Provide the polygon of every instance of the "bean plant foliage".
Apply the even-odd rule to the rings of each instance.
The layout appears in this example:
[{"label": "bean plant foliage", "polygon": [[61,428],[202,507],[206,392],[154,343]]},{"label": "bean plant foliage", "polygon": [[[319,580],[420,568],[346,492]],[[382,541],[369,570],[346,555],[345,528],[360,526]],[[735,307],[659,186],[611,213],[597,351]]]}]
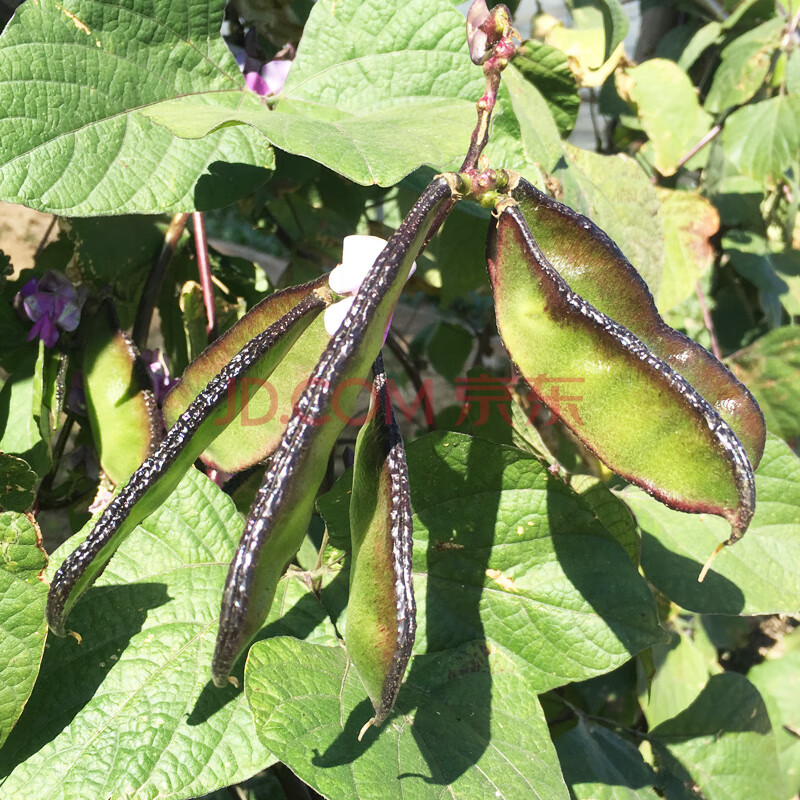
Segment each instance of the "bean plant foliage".
[{"label": "bean plant foliage", "polygon": [[[447,0],[113,0],[27,0],[3,18],[0,39],[0,200],[50,214],[54,224],[25,267],[0,254],[0,797],[31,800],[440,798],[791,800],[800,794],[798,670],[800,604],[800,10],[796,0],[643,3],[636,33],[620,0],[572,0],[562,19],[477,0],[466,10]],[[591,119],[596,146],[572,133]]]}]

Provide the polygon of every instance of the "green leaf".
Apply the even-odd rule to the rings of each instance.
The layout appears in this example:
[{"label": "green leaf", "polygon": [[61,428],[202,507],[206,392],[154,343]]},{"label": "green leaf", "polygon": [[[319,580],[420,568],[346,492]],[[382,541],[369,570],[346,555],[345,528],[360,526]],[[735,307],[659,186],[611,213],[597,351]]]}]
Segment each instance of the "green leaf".
[{"label": "green leaf", "polygon": [[35,486],[38,480],[38,476],[23,459],[0,452],[0,508],[7,511],[24,512],[32,506],[35,498]]},{"label": "green leaf", "polygon": [[760,301],[771,326],[776,327],[782,323],[782,305],[790,316],[800,316],[800,251],[783,249],[772,245],[763,237],[748,231],[734,230],[726,234],[722,240],[722,246],[732,265],[740,275],[755,285],[759,290]]},{"label": "green leaf", "polygon": [[[208,479],[191,469],[170,499],[130,536],[96,584],[74,610],[69,624],[83,636],[81,645],[72,637],[50,640],[39,681],[23,716],[0,755],[0,773],[7,775],[2,793],[32,800],[95,800],[99,797],[156,797],[180,799],[196,796],[248,778],[272,762],[271,756],[255,736],[252,716],[242,693],[231,687],[219,691],[209,684],[209,670],[224,579],[243,525],[231,501]],[[281,606],[286,614],[279,632],[300,632],[317,602],[308,603],[299,580],[285,580]],[[90,530],[91,523],[55,553],[50,573]],[[298,631],[286,630],[293,619]]]},{"label": "green leaf", "polygon": [[656,800],[659,796],[653,788],[659,785],[659,780],[650,766],[646,764],[637,748],[608,729],[580,717],[577,726],[556,739],[555,744],[566,782],[577,800]]},{"label": "green leaf", "polygon": [[780,95],[736,110],[727,120],[721,137],[728,157],[738,169],[757,180],[775,182],[781,178],[786,170],[796,166],[800,149],[800,95]]},{"label": "green leaf", "polygon": [[770,331],[751,345],[735,353],[730,359],[732,368],[739,379],[746,383],[755,396],[764,414],[769,429],[788,441],[800,434],[800,327],[787,326]]},{"label": "green leaf", "polygon": [[390,186],[422,164],[450,167],[466,152],[475,122],[474,104],[483,91],[482,72],[468,60],[463,18],[448,0],[324,0],[313,7],[286,84],[273,109],[269,109],[254,95],[244,95],[238,87],[207,86],[186,93],[179,99],[146,108],[143,113],[179,136],[199,137],[237,121],[256,127],[277,147],[318,161],[357,183]]},{"label": "green leaf", "polygon": [[426,342],[425,349],[431,365],[437,372],[451,382],[461,375],[474,345],[473,337],[470,332],[460,325],[440,320],[435,326]]},{"label": "green leaf", "polygon": [[0,451],[16,455],[24,459],[41,478],[49,470],[51,461],[49,442],[44,440],[38,423],[41,413],[41,399],[42,395],[41,374],[37,376],[33,359],[26,359],[8,378],[0,391]]},{"label": "green leaf", "polygon": [[800,579],[794,566],[800,558],[800,461],[780,439],[770,434],[761,464],[756,472],[757,506],[747,537],[720,553],[702,584],[697,582],[701,567],[727,532],[723,521],[708,515],[688,515],[668,509],[639,490],[628,488],[622,495],[635,514],[642,534],[642,566],[649,581],[674,602],[685,609],[707,613],[736,614],[747,615],[778,612],[793,613],[800,605]]},{"label": "green leaf", "polygon": [[624,502],[607,487],[601,480],[588,475],[573,475],[570,480],[570,485],[589,505],[605,528],[613,535],[626,551],[634,564],[639,564],[641,545],[634,518]]},{"label": "green leaf", "polygon": [[23,710],[37,677],[46,639],[45,608],[47,585],[41,577],[47,562],[39,531],[31,517],[14,512],[0,514],[0,635],[0,746],[4,743]]},{"label": "green leaf", "polygon": [[557,164],[564,156],[563,147],[560,134],[550,110],[538,88],[526,79],[513,63],[503,72],[503,82],[510,96],[513,112],[519,124],[521,141],[525,156],[529,162],[547,173],[553,172]]},{"label": "green leaf", "polygon": [[778,658],[769,659],[751,668],[747,675],[748,680],[754,685],[761,695],[767,707],[776,741],[781,769],[786,785],[785,797],[795,796],[800,789],[800,740],[797,734],[800,729],[800,651],[797,647],[798,637],[795,632],[785,637],[784,642],[787,652]]},{"label": "green leaf", "polygon": [[755,797],[779,800],[785,796],[779,769],[775,740],[765,705],[757,691],[743,676],[730,672],[712,677],[701,694],[684,712],[651,730],[650,735],[657,757],[662,747],[684,767],[707,800],[751,800]]},{"label": "green leaf", "polygon": [[576,80],[570,68],[566,54],[556,48],[536,40],[529,40],[516,50],[512,63],[522,76],[540,92],[544,99],[562,136],[568,136],[574,128],[578,113],[580,102]]},{"label": "green leaf", "polygon": [[677,64],[684,71],[688,71],[705,51],[709,47],[716,42],[722,32],[722,26],[719,22],[712,21],[697,30],[689,41],[681,50],[681,52],[677,58]]},{"label": "green leaf", "polygon": [[241,73],[219,33],[224,4],[218,0],[205,0],[198,5],[187,0],[121,0],[109,6],[86,0],[45,0],[19,8],[0,39],[0,198],[63,215],[81,216],[130,213],[170,213],[225,206],[263,183],[275,159],[266,139],[248,128],[226,128],[197,143],[181,140],[149,121],[140,111],[171,98],[202,92],[226,92],[249,99]]},{"label": "green leaf", "polygon": [[655,167],[663,176],[675,175],[680,160],[686,153],[711,127],[711,118],[699,105],[695,88],[687,74],[673,62],[665,59],[652,59],[636,67],[629,68],[616,78],[619,92],[636,107],[637,114],[645,131],[652,142],[655,152]]},{"label": "green leaf", "polygon": [[256,729],[264,745],[309,785],[331,800],[345,797],[357,800],[435,800],[443,795],[466,800],[478,797],[509,798],[535,797],[544,800],[567,800],[568,796],[539,702],[518,661],[501,651],[488,652],[481,642],[417,658],[397,700],[396,713],[381,729],[369,729],[360,743],[357,738],[359,729],[372,710],[360,682],[342,647],[325,647],[287,638],[274,638],[253,646],[246,668],[245,690],[257,721]]},{"label": "green leaf", "polygon": [[653,646],[652,650],[656,672],[645,693],[640,699],[643,711],[650,729],[675,716],[689,706],[702,691],[709,679],[709,669],[705,655],[689,636],[673,632],[669,643],[660,643]]},{"label": "green leaf", "polygon": [[714,78],[703,105],[708,112],[717,113],[749,101],[762,85],[769,71],[774,48],[779,44],[780,35],[785,23],[779,16],[760,25],[735,39],[721,51],[721,63],[714,74]]},{"label": "green leaf", "polygon": [[719,230],[719,215],[713,205],[698,193],[665,189],[658,189],[660,209],[665,231],[665,249],[664,268],[656,301],[660,313],[667,312],[695,293],[697,281],[711,268],[715,259],[715,251],[710,239]]},{"label": "green leaf", "polygon": [[[520,657],[530,665],[528,680],[537,692],[609,671],[663,636],[656,619],[652,597],[625,551],[601,525],[586,502],[547,470],[547,466],[523,451],[455,433],[431,433],[409,444],[407,448],[414,526],[414,573],[419,625],[415,653],[440,651],[485,637],[490,647]],[[336,542],[349,537],[348,502],[349,478],[343,478],[318,505]]]},{"label": "green leaf", "polygon": [[604,60],[608,60],[616,49],[624,40],[629,30],[629,20],[619,0],[581,0],[575,3],[576,8],[587,5],[599,7],[602,14],[605,37],[605,47]]}]

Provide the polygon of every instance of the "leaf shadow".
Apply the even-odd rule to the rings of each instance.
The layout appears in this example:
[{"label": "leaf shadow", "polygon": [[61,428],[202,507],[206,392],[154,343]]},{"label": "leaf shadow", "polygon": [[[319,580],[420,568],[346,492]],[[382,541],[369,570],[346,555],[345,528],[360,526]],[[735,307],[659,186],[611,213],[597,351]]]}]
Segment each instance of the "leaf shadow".
[{"label": "leaf shadow", "polygon": [[171,601],[165,583],[135,583],[122,585],[92,587],[75,607],[70,616],[70,626],[83,634],[81,644],[72,636],[61,638],[48,635],[41,669],[32,693],[22,715],[0,751],[0,780],[10,774],[14,768],[55,739],[72,721],[97,692],[108,674],[135,635],[141,632],[150,611]]},{"label": "leaf shadow", "polygon": [[227,206],[258,189],[270,178],[272,172],[262,167],[240,163],[232,163],[216,161],[208,165],[206,174],[201,175],[194,187],[194,205],[199,212]]},{"label": "leaf shadow", "polygon": [[238,687],[232,684],[220,690],[210,679],[203,688],[187,720],[189,726],[201,725],[240,695],[243,690],[245,665],[248,653],[253,644],[276,636],[290,636],[304,641],[325,619],[329,615],[335,620],[341,612],[346,598],[346,592],[341,592],[341,582],[347,580],[347,574],[340,572],[334,578],[320,593],[319,599],[312,593],[305,594],[284,614],[261,629],[250,645],[245,649],[233,667],[231,674],[238,682]]},{"label": "leaf shadow", "polygon": [[732,615],[740,615],[744,607],[745,600],[742,591],[736,584],[712,569],[708,573],[701,584],[697,579],[703,566],[692,558],[681,555],[665,547],[657,538],[647,531],[642,530],[642,567],[648,579],[661,591],[674,602],[686,610],[704,613]]}]

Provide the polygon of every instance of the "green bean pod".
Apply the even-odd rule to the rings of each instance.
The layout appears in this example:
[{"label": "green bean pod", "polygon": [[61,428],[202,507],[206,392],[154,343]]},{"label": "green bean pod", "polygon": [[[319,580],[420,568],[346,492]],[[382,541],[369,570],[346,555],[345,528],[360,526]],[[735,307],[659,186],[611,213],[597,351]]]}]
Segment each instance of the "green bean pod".
[{"label": "green bean pod", "polygon": [[165,501],[197,458],[224,429],[215,414],[227,397],[231,383],[239,379],[259,361],[263,359],[265,371],[278,364],[313,319],[333,299],[327,289],[314,287],[281,318],[255,337],[214,377],[169,430],[160,446],[138,468],[124,487],[112,500],[100,516],[87,539],[72,552],[57,571],[50,588],[47,604],[47,618],[51,631],[57,635],[66,635],[65,619],[75,602],[100,574],[119,546],[136,526]]},{"label": "green bean pod", "polygon": [[757,467],[763,453],[766,437],[766,426],[760,408],[751,394],[722,363],[698,343],[667,325],[659,315],[648,286],[612,240],[590,220],[544,194],[521,178],[512,193],[542,254],[574,291],[598,310],[629,330],[658,357],[689,382],[730,426],[743,446],[753,467]]},{"label": "green bean pod", "polygon": [[302,543],[312,513],[314,500],[326,469],[328,459],[337,438],[352,413],[370,367],[381,349],[385,330],[411,268],[439,211],[455,192],[459,180],[456,176],[436,176],[383,249],[355,296],[354,302],[338,331],[333,335],[298,402],[294,413],[274,453],[247,520],[245,530],[228,573],[223,596],[218,637],[212,665],[212,677],[216,685],[225,686],[234,661],[263,624],[269,612],[281,574]]},{"label": "green bean pod", "polygon": [[347,651],[374,706],[375,714],[363,728],[381,724],[391,712],[409,661],[416,631],[416,612],[412,579],[412,516],[406,459],[402,438],[394,417],[381,356],[375,361],[369,419],[360,430],[356,443],[350,510],[351,545],[350,586],[345,635]]},{"label": "green bean pod", "polygon": [[115,313],[110,301],[104,301],[95,312],[89,315],[84,331],[85,348],[82,369],[88,416],[101,467],[116,485],[124,483],[151,452],[159,438],[160,422],[155,398],[139,354],[129,337],[119,328]]},{"label": "green bean pod", "polygon": [[[277,366],[258,360],[231,389],[224,403],[213,414],[220,421],[234,417],[200,456],[205,465],[227,472],[238,472],[267,458],[276,447],[291,414],[293,400],[298,388],[305,384],[330,338],[325,330],[322,315],[318,315],[301,334],[291,349]],[[188,367],[165,399],[163,409],[166,426],[172,426],[204,388],[210,378],[215,375],[255,336],[278,320],[311,291],[327,286],[327,275],[310,284],[290,288],[269,296],[257,304],[239,321],[210,345]]]},{"label": "green bean pod", "polygon": [[[611,469],[675,509],[720,514],[732,524],[731,542],[741,537],[751,520],[755,505],[754,475],[745,451],[730,427],[690,383],[647,348],[639,338],[593,306],[571,288],[540,249],[517,202],[507,199],[499,204],[496,224],[491,228],[487,248],[488,269],[494,290],[497,324],[505,346],[517,368],[542,401]],[[567,397],[546,387],[559,384],[567,387]]]}]

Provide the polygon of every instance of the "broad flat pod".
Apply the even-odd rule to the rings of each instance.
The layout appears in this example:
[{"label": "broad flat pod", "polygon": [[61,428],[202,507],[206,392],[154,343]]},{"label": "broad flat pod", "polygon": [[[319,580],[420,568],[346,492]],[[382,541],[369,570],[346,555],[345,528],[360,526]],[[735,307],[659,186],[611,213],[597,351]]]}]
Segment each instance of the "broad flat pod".
[{"label": "broad flat pod", "polygon": [[51,630],[57,635],[65,635],[65,618],[71,608],[84,591],[94,582],[119,546],[136,526],[163,503],[198,457],[224,429],[214,414],[225,402],[231,384],[260,361],[266,375],[278,364],[313,319],[332,299],[329,290],[316,288],[283,317],[255,337],[214,377],[169,430],[160,446],[137,469],[128,482],[103,511],[86,540],[71,553],[58,570],[51,585],[47,603],[47,619]]},{"label": "broad flat pod", "polygon": [[689,382],[730,426],[745,449],[753,467],[757,467],[763,453],[767,428],[761,411],[752,395],[717,358],[687,336],[669,327],[661,318],[646,283],[612,240],[589,219],[542,193],[523,179],[519,179],[512,193],[542,254],[574,291],[598,310],[632,332],[658,357]]},{"label": "broad flat pod", "polygon": [[[290,416],[299,387],[304,386],[330,338],[319,315],[309,324],[283,359],[275,366],[270,359],[260,359],[230,386],[225,402],[212,415],[222,430],[201,456],[202,461],[212,468],[228,472],[240,471],[267,458],[276,447]],[[327,275],[311,283],[291,288],[270,295],[253,307],[233,326],[201,353],[187,368],[165,400],[163,409],[166,426],[172,426],[213,377],[253,338],[279,320],[304,299],[327,284]]]},{"label": "broad flat pod", "polygon": [[132,341],[118,326],[115,313],[110,302],[105,300],[94,313],[89,315],[84,331],[85,348],[82,366],[83,382],[90,425],[102,468],[115,484],[124,483],[149,454],[158,441],[160,424],[156,403],[144,366]]},{"label": "broad flat pod", "polygon": [[[514,364],[542,401],[610,468],[672,507],[686,511],[715,513],[723,516],[733,525],[729,543],[741,537],[751,520],[755,503],[753,471],[744,449],[729,426],[693,386],[625,327],[578,295],[546,257],[532,233],[519,205],[511,198],[499,202],[496,223],[490,230],[487,248],[488,269],[494,290],[498,329]],[[625,276],[617,275],[620,285]]]},{"label": "broad flat pod", "polygon": [[405,449],[393,412],[381,357],[375,363],[369,419],[360,430],[356,443],[350,510],[351,545],[350,585],[345,636],[347,651],[375,708],[375,716],[363,727],[359,739],[370,725],[380,725],[391,712],[410,657],[416,630],[415,605],[411,572],[412,540],[412,517]]},{"label": "broad flat pod", "polygon": [[225,686],[233,663],[267,618],[281,573],[303,541],[329,456],[339,434],[352,415],[358,394],[365,384],[368,371],[381,349],[384,332],[415,259],[438,213],[458,187],[458,176],[437,176],[424,192],[380,254],[359,289],[344,320],[328,344],[296,406],[295,411],[272,458],[249,515],[243,535],[231,565],[224,590],[217,643],[212,665],[212,678],[218,686]]}]

